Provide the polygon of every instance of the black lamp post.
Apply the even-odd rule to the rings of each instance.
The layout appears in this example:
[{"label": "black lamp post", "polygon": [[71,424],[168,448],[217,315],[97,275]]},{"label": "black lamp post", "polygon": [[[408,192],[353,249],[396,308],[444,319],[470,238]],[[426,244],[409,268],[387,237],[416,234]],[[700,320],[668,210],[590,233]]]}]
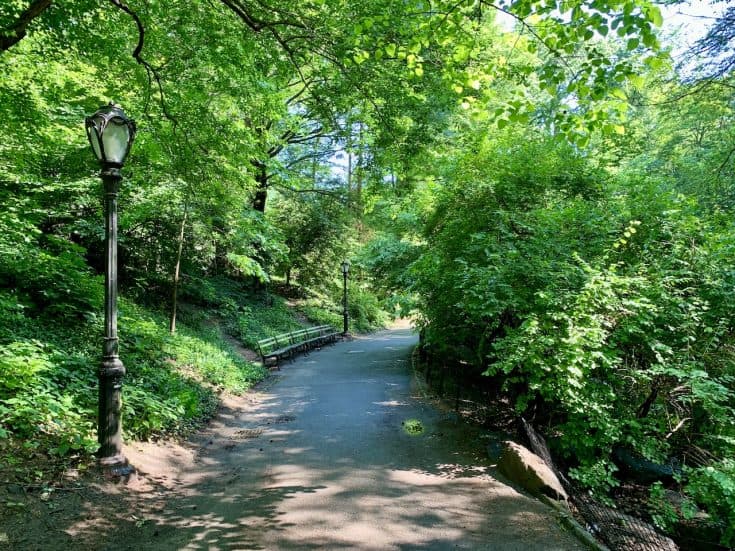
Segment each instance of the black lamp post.
[{"label": "black lamp post", "polygon": [[113,476],[126,476],[133,472],[122,452],[121,401],[121,391],[125,368],[118,356],[117,315],[117,195],[122,178],[121,171],[136,134],[136,125],[117,105],[111,103],[85,119],[86,131],[94,153],[101,165],[101,177],[104,188],[105,243],[106,252],[105,271],[105,332],[103,344],[103,356],[99,371],[98,439],[100,446],[98,453],[99,461],[103,469]]},{"label": "black lamp post", "polygon": [[347,286],[347,282],[350,265],[349,261],[343,261],[341,265],[342,272],[343,276],[343,336],[348,336],[348,322],[349,318],[348,313],[348,303]]}]

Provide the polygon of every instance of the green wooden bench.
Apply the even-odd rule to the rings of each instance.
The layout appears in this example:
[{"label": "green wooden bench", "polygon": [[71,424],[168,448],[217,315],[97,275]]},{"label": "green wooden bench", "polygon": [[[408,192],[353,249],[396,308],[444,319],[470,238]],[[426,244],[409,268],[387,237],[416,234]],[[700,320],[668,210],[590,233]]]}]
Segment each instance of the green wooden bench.
[{"label": "green wooden bench", "polygon": [[310,350],[336,341],[342,335],[328,324],[302,329],[259,340],[257,344],[258,352],[265,367],[270,363],[276,367],[284,359],[292,359],[295,354],[308,352]]}]

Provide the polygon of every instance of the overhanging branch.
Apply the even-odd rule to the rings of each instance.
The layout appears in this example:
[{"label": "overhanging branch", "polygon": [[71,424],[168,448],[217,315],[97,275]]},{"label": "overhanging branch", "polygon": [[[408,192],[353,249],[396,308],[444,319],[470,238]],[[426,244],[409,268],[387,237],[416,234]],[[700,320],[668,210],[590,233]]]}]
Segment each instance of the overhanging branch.
[{"label": "overhanging branch", "polygon": [[280,183],[275,182],[271,185],[280,189],[288,191],[294,193],[302,194],[311,193],[323,195],[333,197],[343,197],[343,192],[339,190],[332,190],[317,188],[294,188],[290,186]]},{"label": "overhanging branch", "polygon": [[21,41],[26,35],[28,25],[35,19],[45,12],[52,5],[52,0],[36,0],[31,3],[29,7],[19,15],[14,23],[4,29],[0,29],[0,51],[5,51]]},{"label": "overhanging branch", "polygon": [[159,72],[146,60],[142,56],[142,52],[145,42],[145,28],[138,14],[120,0],[108,0],[115,6],[131,17],[134,21],[137,27],[138,33],[138,41],[132,55],[136,62],[144,67],[146,71],[150,88],[154,79],[158,90],[159,101],[164,115],[174,126],[174,132],[177,126],[177,120],[168,111],[166,103],[162,80]]}]

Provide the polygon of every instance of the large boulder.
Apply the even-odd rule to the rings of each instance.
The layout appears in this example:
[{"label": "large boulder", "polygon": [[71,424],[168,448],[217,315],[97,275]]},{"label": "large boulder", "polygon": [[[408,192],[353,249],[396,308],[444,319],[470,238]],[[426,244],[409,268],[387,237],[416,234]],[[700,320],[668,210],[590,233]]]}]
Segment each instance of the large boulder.
[{"label": "large boulder", "polygon": [[512,441],[504,441],[503,450],[497,466],[500,472],[505,476],[534,495],[544,495],[556,500],[566,501],[568,496],[557,477],[544,461],[526,448]]}]

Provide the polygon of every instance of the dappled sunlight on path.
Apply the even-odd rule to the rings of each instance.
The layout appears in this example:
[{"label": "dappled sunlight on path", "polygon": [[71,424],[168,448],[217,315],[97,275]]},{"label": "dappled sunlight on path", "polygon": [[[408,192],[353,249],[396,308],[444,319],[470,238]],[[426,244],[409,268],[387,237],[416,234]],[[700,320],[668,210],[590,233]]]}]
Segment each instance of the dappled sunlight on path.
[{"label": "dappled sunlight on path", "polygon": [[[105,525],[80,521],[66,531],[86,541],[101,542],[95,549],[231,550],[238,549],[351,549],[364,550],[403,549],[582,549],[581,545],[560,529],[551,510],[494,479],[477,431],[411,394],[410,352],[416,338],[409,330],[396,330],[336,345],[301,358],[288,365],[256,391],[227,404],[210,427],[184,446],[145,444],[132,446],[129,455],[142,472],[137,488],[115,488],[127,511]],[[420,424],[421,432],[412,435],[403,425],[408,420]]]}]

